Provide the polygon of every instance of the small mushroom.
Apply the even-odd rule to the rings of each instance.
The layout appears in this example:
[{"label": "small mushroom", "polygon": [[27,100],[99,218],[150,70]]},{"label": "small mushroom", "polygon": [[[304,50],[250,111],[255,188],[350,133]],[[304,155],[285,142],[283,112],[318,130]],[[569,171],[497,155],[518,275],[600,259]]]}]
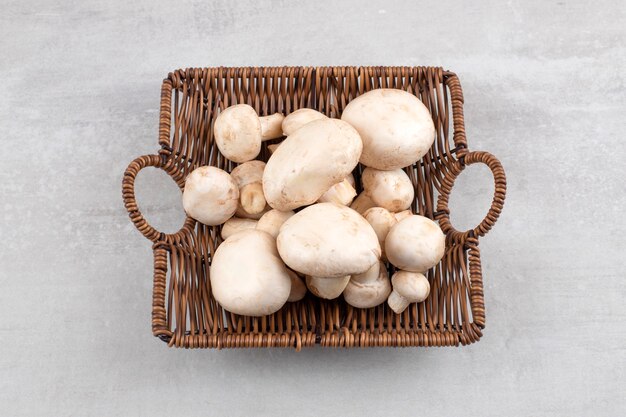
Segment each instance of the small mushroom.
[{"label": "small mushroom", "polygon": [[278,249],[282,258],[289,267],[300,273],[316,277],[343,277],[364,272],[379,260],[381,251],[376,234],[367,221],[352,209],[330,203],[320,203],[305,208],[290,218],[282,225],[277,240]]},{"label": "small mushroom", "polygon": [[257,225],[257,221],[252,219],[234,217],[230,217],[222,226],[221,231],[221,236],[224,240],[236,233],[240,231],[250,229],[254,229]]},{"label": "small mushroom", "polygon": [[382,250],[381,258],[386,259],[384,244],[386,238],[389,231],[397,222],[396,217],[387,210],[381,207],[372,207],[363,213],[363,216],[368,222],[371,225],[377,236]]},{"label": "small mushroom", "polygon": [[311,293],[320,298],[331,300],[340,296],[350,281],[350,276],[336,277],[320,277],[306,276],[306,284]]},{"label": "small mushroom", "polygon": [[294,302],[299,301],[304,298],[307,292],[307,287],[299,276],[293,271],[288,269],[288,272],[291,279],[291,290],[289,296],[287,300],[289,302]]},{"label": "small mushroom", "polygon": [[260,153],[262,141],[282,137],[281,127],[284,116],[277,114],[269,116],[259,117],[253,107],[246,104],[238,104],[227,108],[220,113],[214,123],[214,132],[215,142],[222,154],[229,160],[240,163],[252,160]]},{"label": "small mushroom", "polygon": [[233,216],[237,208],[237,204],[239,199],[239,191],[235,182],[228,173],[218,168],[210,166],[204,166],[195,169],[186,178],[182,199],[184,210],[189,216],[206,225],[211,226],[220,225]]},{"label": "small mushroom", "polygon": [[347,178],[342,181],[330,187],[318,200],[318,202],[329,202],[341,205],[348,206],[352,203],[353,200],[356,195],[356,191],[353,186]]},{"label": "small mushroom", "polygon": [[344,109],[342,114],[341,119],[349,123],[358,131],[362,138],[364,146],[360,161],[363,165],[381,170],[390,170],[406,167],[413,164],[426,154],[434,142],[435,130],[431,114],[424,104],[414,95],[404,91],[395,89],[375,89],[359,96],[349,102]]},{"label": "small mushroom", "polygon": [[408,217],[413,215],[413,212],[409,209],[394,213],[393,214],[394,216],[398,222]]},{"label": "small mushroom", "polygon": [[234,234],[219,245],[213,257],[210,269],[210,281],[213,294],[218,303],[228,311],[237,314],[249,316],[262,316],[274,313],[280,309],[288,299],[291,291],[291,277],[288,270],[280,258],[277,251],[275,241],[268,233],[258,230],[250,229]]},{"label": "small mushroom", "polygon": [[422,302],[427,299],[430,291],[430,286],[426,277],[422,273],[405,271],[400,270],[393,274],[391,281],[392,282],[393,290],[389,296],[388,300],[388,304],[393,311],[397,314],[401,313],[407,308],[410,303],[417,302]]},{"label": "small mushroom", "polygon": [[372,308],[384,302],[391,292],[391,286],[387,270],[384,263],[380,262],[372,266],[369,270],[364,273],[352,276],[343,293],[345,299],[348,304],[358,308]]},{"label": "small mushroom", "polygon": [[340,120],[327,118],[310,122],[287,137],[275,151],[267,163],[263,176],[263,187],[266,199],[271,207],[283,211],[287,211],[313,203],[332,186],[347,177],[357,165],[362,146],[358,133],[348,124]]},{"label": "small mushroom", "polygon": [[231,173],[231,176],[239,188],[240,200],[236,215],[240,217],[258,219],[266,212],[270,209],[264,196],[262,182],[263,174],[266,164],[261,161],[254,160],[246,162],[234,168]]},{"label": "small mushroom", "polygon": [[308,123],[315,120],[325,119],[329,118],[327,116],[315,110],[307,108],[303,108],[295,111],[287,115],[282,122],[282,131],[284,135],[289,136],[298,129]]},{"label": "small mushroom", "polygon": [[376,206],[376,205],[366,193],[362,192],[356,197],[350,206],[353,210],[357,211],[359,214],[363,214],[365,212],[369,209]]},{"label": "small mushroom", "polygon": [[437,224],[431,220],[425,217],[417,215],[412,215],[399,222],[391,228],[385,240],[385,252],[388,259],[393,265],[400,269],[415,272],[421,272],[426,271],[436,265],[442,259],[445,249],[445,236]]},{"label": "small mushroom", "polygon": [[389,171],[383,171],[371,168],[364,168],[361,178],[364,192],[377,207],[382,207],[392,212],[396,212],[408,209],[413,201],[414,197],[414,187],[408,176],[402,169],[398,169]]},{"label": "small mushroom", "polygon": [[283,212],[278,210],[272,209],[264,214],[259,220],[256,226],[257,229],[267,232],[275,238],[278,236],[280,228],[284,222],[294,215],[295,213],[292,211]]}]

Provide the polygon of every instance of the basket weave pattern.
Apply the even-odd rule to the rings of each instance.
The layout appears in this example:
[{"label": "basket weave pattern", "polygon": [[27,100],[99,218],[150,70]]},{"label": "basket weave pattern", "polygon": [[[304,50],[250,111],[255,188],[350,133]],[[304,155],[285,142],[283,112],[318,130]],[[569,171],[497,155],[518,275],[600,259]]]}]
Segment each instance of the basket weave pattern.
[{"label": "basket weave pattern", "polygon": [[[498,160],[488,152],[469,152],[464,126],[462,89],[455,73],[432,67],[294,67],[246,68],[196,68],[174,71],[162,82],[158,154],[138,157],[128,166],[123,179],[123,199],[131,220],[142,234],[153,243],[154,275],[152,322],[153,334],[172,346],[189,348],[290,347],[300,348],[317,344],[335,347],[406,346],[435,346],[464,345],[480,340],[485,323],[485,315],[479,241],[493,226],[501,212],[506,190],[505,173]],[[287,303],[278,313],[258,318],[239,316],[226,311],[212,298],[209,276],[211,258],[221,241],[220,228],[205,226],[188,217],[179,231],[172,234],[162,233],[152,227],[141,214],[134,195],[134,181],[139,171],[146,167],[160,168],[170,175],[182,191],[186,175],[199,166],[210,165],[230,171],[236,166],[220,154],[213,140],[213,122],[220,111],[234,104],[245,103],[253,106],[261,116],[279,112],[286,114],[303,107],[313,108],[331,117],[339,117],[349,100],[374,88],[398,88],[418,96],[431,112],[436,128],[435,144],[423,159],[405,170],[415,186],[414,212],[438,221],[446,237],[446,251],[441,263],[426,273],[432,289],[426,302],[411,305],[402,314],[396,314],[385,304],[369,309],[352,308],[341,298],[331,301],[321,300],[309,294],[301,302]],[[487,216],[476,228],[461,233],[450,224],[448,201],[455,180],[466,166],[475,163],[485,163],[492,171],[495,183],[495,194]],[[279,140],[264,142],[259,159],[267,161],[269,154],[266,146]],[[354,172],[358,185],[363,167],[359,165]]]}]

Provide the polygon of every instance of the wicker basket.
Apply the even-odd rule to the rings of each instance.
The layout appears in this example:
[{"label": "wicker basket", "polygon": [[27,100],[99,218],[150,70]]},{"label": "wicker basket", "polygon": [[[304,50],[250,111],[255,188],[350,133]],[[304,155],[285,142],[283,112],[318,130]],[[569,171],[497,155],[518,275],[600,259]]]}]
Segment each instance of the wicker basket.
[{"label": "wicker basket", "polygon": [[[152,322],[153,334],[172,346],[192,348],[275,347],[301,347],[316,345],[339,347],[408,346],[437,346],[464,345],[480,340],[485,323],[485,317],[479,241],[492,227],[500,214],[505,197],[506,181],[502,166],[496,158],[485,152],[469,151],[464,128],[462,88],[455,73],[432,67],[276,67],[272,68],[212,68],[176,70],[162,83],[158,154],[138,157],[128,167],[123,178],[123,199],[131,220],[142,234],[153,243],[154,275]],[[182,190],[186,175],[198,166],[211,165],[230,171],[235,166],[220,154],[213,141],[212,123],[220,110],[237,103],[251,104],[261,116],[281,111],[286,114],[303,107],[313,108],[331,117],[340,117],[342,110],[350,100],[366,91],[382,87],[397,88],[416,94],[430,110],[436,127],[436,141],[423,160],[405,169],[415,186],[414,212],[437,220],[446,235],[446,254],[440,263],[427,274],[431,287],[430,296],[425,302],[411,305],[404,313],[396,314],[384,304],[370,309],[352,308],[341,298],[331,301],[320,300],[309,294],[301,302],[287,303],[278,313],[258,318],[239,316],[223,310],[212,297],[208,273],[212,255],[221,241],[219,227],[204,226],[187,217],[181,229],[173,234],[162,233],[152,227],[141,214],[134,195],[134,182],[139,170],[150,166],[162,169],[170,175]],[[448,198],[455,180],[465,166],[482,162],[492,170],[495,181],[495,193],[489,213],[476,228],[463,232],[455,230],[449,220]],[[269,155],[265,141],[259,158],[266,161]],[[358,183],[362,167],[358,166],[354,173]]]}]

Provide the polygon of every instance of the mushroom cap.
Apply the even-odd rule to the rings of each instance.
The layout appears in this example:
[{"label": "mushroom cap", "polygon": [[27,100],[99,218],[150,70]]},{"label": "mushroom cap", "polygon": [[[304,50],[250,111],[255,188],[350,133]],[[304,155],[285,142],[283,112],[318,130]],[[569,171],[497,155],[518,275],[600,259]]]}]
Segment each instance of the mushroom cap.
[{"label": "mushroom cap", "polygon": [[237,208],[239,197],[239,190],[235,183],[229,174],[218,168],[210,166],[203,166],[196,169],[189,174],[186,179],[182,199],[184,209],[189,216],[206,225],[212,226],[221,224],[233,216]]},{"label": "mushroom cap", "polygon": [[264,214],[259,220],[256,226],[257,229],[267,232],[275,238],[277,238],[280,229],[284,222],[290,218],[295,214],[293,211],[289,211],[285,212],[273,209]]},{"label": "mushroom cap", "polygon": [[286,116],[282,122],[282,130],[284,135],[289,136],[298,129],[308,123],[315,120],[325,119],[329,118],[327,116],[315,110],[308,108],[303,108],[295,111]]},{"label": "mushroom cap", "polygon": [[358,308],[371,308],[383,303],[392,291],[387,269],[382,262],[372,266],[369,270],[362,274],[358,275],[353,275],[343,292],[344,298],[348,304]]},{"label": "mushroom cap", "polygon": [[231,217],[222,225],[221,232],[221,236],[224,240],[236,233],[240,231],[249,229],[253,229],[257,226],[257,221],[252,219],[241,218],[235,217]]},{"label": "mushroom cap", "polygon": [[382,207],[392,212],[398,212],[409,208],[414,198],[414,187],[408,176],[402,169],[398,169],[386,171],[379,170],[368,167],[364,169],[361,177],[363,187],[366,193],[376,206]]},{"label": "mushroom cap", "polygon": [[393,291],[399,294],[411,303],[414,302],[422,302],[428,297],[430,290],[430,286],[426,277],[422,273],[399,270],[393,274],[391,280],[393,287]]},{"label": "mushroom cap", "polygon": [[431,220],[425,217],[417,215],[412,215],[399,222],[391,228],[385,240],[385,253],[389,261],[398,268],[403,270],[415,272],[421,272],[426,271],[434,266],[442,259],[445,249],[445,236],[437,224]]},{"label": "mushroom cap", "polygon": [[307,287],[299,276],[293,271],[288,269],[288,272],[291,279],[291,288],[289,296],[287,302],[294,302],[299,301],[304,298],[307,292]]},{"label": "mushroom cap", "polygon": [[240,163],[252,160],[260,153],[262,139],[261,122],[254,108],[246,104],[238,104],[227,108],[218,115],[214,123],[214,135],[216,144],[221,153],[228,159],[235,162]]},{"label": "mushroom cap", "polygon": [[333,185],[343,180],[356,167],[362,148],[361,140],[355,129],[341,120],[327,118],[310,122],[286,138],[272,155],[266,165],[263,177],[263,186],[266,199],[271,207],[283,211],[287,211],[313,203]]},{"label": "mushroom cap", "polygon": [[306,276],[306,285],[312,294],[320,298],[331,300],[340,296],[350,281],[350,275],[341,277],[329,279],[328,277],[320,277]]},{"label": "mushroom cap", "polygon": [[210,278],[213,295],[220,305],[232,313],[249,316],[261,316],[271,314],[279,310],[285,303],[289,296],[291,288],[291,278],[288,270],[280,258],[276,249],[275,240],[267,233],[259,230],[249,229],[235,234],[219,245],[213,257],[210,269]]},{"label": "mushroom cap", "polygon": [[412,165],[428,152],[434,141],[435,128],[430,112],[417,97],[405,91],[394,89],[376,89],[363,94],[349,102],[342,113],[341,119],[349,123],[358,131],[362,138],[364,146],[360,162],[366,166],[382,170],[391,170]]},{"label": "mushroom cap", "polygon": [[367,221],[371,225],[377,236],[382,249],[382,256],[385,257],[384,242],[391,228],[398,222],[393,214],[386,209],[381,207],[372,207],[362,214]]},{"label": "mushroom cap", "polygon": [[230,175],[237,185],[239,189],[240,188],[246,185],[256,182],[261,182],[263,177],[263,173],[266,165],[264,161],[252,160],[252,161],[248,161],[237,166],[233,169]]},{"label": "mushroom cap", "polygon": [[277,240],[278,249],[282,258],[289,267],[303,274],[319,277],[338,277],[365,272],[380,259],[381,250],[376,234],[367,221],[351,208],[330,203],[320,203],[308,207],[297,213],[282,225]]}]

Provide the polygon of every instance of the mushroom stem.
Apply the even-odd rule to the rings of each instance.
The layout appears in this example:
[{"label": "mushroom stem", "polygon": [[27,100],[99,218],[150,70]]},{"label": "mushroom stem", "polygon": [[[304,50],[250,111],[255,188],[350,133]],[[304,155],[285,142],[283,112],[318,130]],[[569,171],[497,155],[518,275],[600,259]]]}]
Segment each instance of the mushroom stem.
[{"label": "mushroom stem", "polygon": [[356,195],[356,191],[347,179],[342,180],[344,181],[338,183],[334,185],[319,198],[317,202],[329,202],[345,206],[349,206],[352,201]]},{"label": "mushroom stem", "polygon": [[338,278],[317,277],[307,276],[306,279],[306,284],[309,290],[317,297],[330,300],[339,297],[349,283],[350,276],[346,276]]},{"label": "mushroom stem", "polygon": [[279,113],[275,113],[269,116],[258,117],[261,123],[261,140],[264,141],[279,138],[283,136],[282,127],[282,123],[285,118],[283,114]]},{"label": "mushroom stem", "polygon": [[263,212],[266,205],[266,201],[264,196],[263,191],[262,183],[258,182],[254,182],[243,186],[240,190],[240,200],[242,208],[249,214],[258,214]]},{"label": "mushroom stem", "polygon": [[410,303],[409,301],[395,290],[393,290],[390,295],[388,299],[388,303],[390,307],[396,314],[400,314],[402,312],[407,308]]},{"label": "mushroom stem", "polygon": [[376,206],[374,202],[363,192],[361,194],[360,193],[349,207],[356,211],[362,215],[366,211],[371,208]]}]

